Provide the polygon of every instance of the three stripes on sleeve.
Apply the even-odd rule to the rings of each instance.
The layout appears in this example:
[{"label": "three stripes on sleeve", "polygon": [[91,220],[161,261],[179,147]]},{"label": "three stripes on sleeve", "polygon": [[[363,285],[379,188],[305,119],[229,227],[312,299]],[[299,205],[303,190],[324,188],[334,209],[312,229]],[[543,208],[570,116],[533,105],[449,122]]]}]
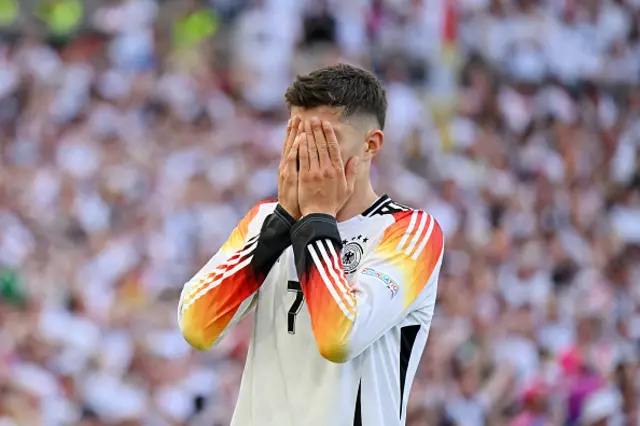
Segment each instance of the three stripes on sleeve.
[{"label": "three stripes on sleeve", "polygon": [[326,239],[321,239],[310,244],[307,248],[323,284],[331,295],[346,318],[351,321],[355,321],[356,307],[356,298],[353,290],[347,280],[343,269],[341,257],[336,249],[332,240]]},{"label": "three stripes on sleeve", "polygon": [[[431,236],[434,228],[435,221],[433,217],[427,213],[416,210],[411,214],[408,226],[407,226],[405,231],[396,248],[396,251],[403,252],[406,256],[410,256],[413,261],[417,260],[423,251]],[[426,232],[423,232],[426,226]]]}]

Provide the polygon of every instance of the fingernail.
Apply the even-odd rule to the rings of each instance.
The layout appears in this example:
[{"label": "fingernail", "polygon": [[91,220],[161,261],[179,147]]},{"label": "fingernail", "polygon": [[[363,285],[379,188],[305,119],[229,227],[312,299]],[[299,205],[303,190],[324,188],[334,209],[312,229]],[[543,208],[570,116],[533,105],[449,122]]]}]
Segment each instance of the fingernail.
[{"label": "fingernail", "polygon": [[331,128],[331,124],[329,122],[325,121],[322,122],[322,127],[327,130],[329,130]]},{"label": "fingernail", "polygon": [[301,120],[298,126],[298,130],[300,131],[304,130],[304,122],[302,121]]},{"label": "fingernail", "polygon": [[314,126],[318,126],[320,123],[319,119],[315,117],[314,116],[311,120],[311,124]]},{"label": "fingernail", "polygon": [[287,125],[287,126],[289,129],[292,125],[292,119],[289,119]]}]

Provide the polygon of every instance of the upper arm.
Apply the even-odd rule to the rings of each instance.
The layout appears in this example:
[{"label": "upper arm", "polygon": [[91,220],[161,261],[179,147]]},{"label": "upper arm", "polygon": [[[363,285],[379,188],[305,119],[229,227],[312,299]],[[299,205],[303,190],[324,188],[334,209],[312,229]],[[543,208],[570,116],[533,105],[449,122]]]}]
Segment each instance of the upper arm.
[{"label": "upper arm", "polygon": [[430,321],[435,304],[438,277],[443,255],[444,240],[441,228],[432,216],[420,211],[394,213],[395,221],[385,232],[375,249],[364,261],[356,273],[351,284],[355,293],[357,304],[357,314],[350,333],[349,352],[351,357],[360,353],[408,315],[413,309],[421,308],[428,316],[424,321]]}]

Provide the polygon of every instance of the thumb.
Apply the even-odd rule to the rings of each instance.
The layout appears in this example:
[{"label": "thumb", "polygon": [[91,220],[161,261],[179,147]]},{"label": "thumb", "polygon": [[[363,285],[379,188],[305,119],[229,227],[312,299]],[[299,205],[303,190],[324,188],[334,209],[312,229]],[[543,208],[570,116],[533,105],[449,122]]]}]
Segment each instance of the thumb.
[{"label": "thumb", "polygon": [[347,184],[347,189],[349,194],[353,193],[354,188],[360,163],[359,157],[353,157],[348,160],[345,171],[345,175]]}]

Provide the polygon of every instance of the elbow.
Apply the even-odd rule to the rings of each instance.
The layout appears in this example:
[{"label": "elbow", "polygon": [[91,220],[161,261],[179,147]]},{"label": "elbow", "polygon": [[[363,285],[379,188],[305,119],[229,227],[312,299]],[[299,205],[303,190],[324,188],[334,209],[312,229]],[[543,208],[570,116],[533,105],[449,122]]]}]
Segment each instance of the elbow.
[{"label": "elbow", "polygon": [[210,349],[212,345],[205,341],[202,337],[202,333],[197,330],[181,327],[181,332],[186,342],[195,349],[199,351],[206,351]]},{"label": "elbow", "polygon": [[349,358],[348,350],[346,345],[339,342],[318,342],[318,347],[320,355],[325,359],[333,363],[341,364],[347,362]]},{"label": "elbow", "polygon": [[329,362],[340,364],[345,363],[352,359],[357,353],[353,349],[352,323],[337,324],[335,327],[329,327],[329,330],[326,330],[314,328],[314,334],[320,355]]},{"label": "elbow", "polygon": [[207,338],[204,328],[195,324],[189,316],[190,315],[183,315],[180,319],[179,324],[181,333],[186,342],[195,349],[201,351],[208,351],[213,345],[214,339]]},{"label": "elbow", "polygon": [[212,345],[206,341],[203,337],[202,331],[196,328],[192,327],[186,327],[181,325],[180,329],[183,337],[188,344],[197,350],[202,351],[206,351],[210,349]]}]

